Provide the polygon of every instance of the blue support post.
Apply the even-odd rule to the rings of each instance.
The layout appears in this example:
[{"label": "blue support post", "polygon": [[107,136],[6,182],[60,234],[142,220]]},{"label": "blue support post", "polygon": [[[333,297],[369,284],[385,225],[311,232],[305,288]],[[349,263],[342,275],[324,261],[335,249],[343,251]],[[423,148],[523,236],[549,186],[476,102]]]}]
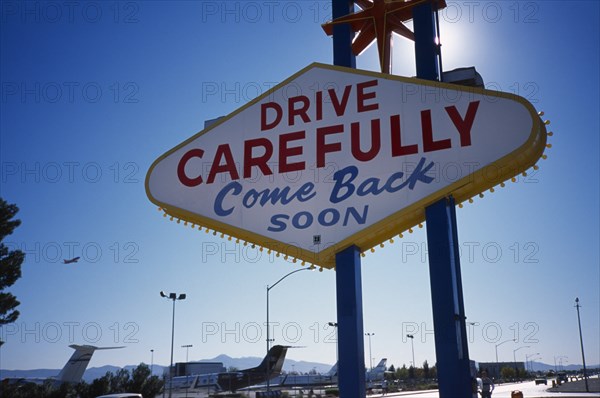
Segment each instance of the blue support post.
[{"label": "blue support post", "polygon": [[[352,68],[356,68],[355,57],[351,47],[354,34],[349,24],[339,24],[333,26],[333,65],[342,66]],[[352,13],[354,10],[354,0],[332,0],[332,20]]]},{"label": "blue support post", "polygon": [[460,265],[455,205],[453,197],[447,197],[426,208],[426,218],[430,276],[434,326],[434,335],[436,350],[439,392],[441,398],[467,398],[473,396],[467,340]]},{"label": "blue support post", "polygon": [[337,310],[339,360],[338,361],[338,382],[340,397],[366,398],[363,319],[362,302],[362,291],[360,249],[354,245],[336,253],[336,276]]},{"label": "blue support post", "polygon": [[[366,397],[363,320],[362,301],[362,286],[360,254],[360,249],[354,245],[336,253],[336,284],[337,306],[338,340],[338,384],[341,397],[362,398]],[[348,24],[335,25],[333,31],[333,39],[334,65],[355,68],[355,58],[351,46],[354,33]],[[346,15],[354,11],[354,0],[332,0],[332,18],[335,19]]]},{"label": "blue support post", "polygon": [[438,68],[438,50],[435,41],[436,33],[433,10],[431,2],[426,2],[413,8],[413,25],[415,40],[415,52],[417,76],[418,78],[430,80],[439,80]]},{"label": "blue support post", "polygon": [[[439,389],[440,398],[466,398],[473,397],[470,365],[469,360],[461,277],[455,205],[453,197],[446,197],[426,208],[426,218],[432,303]],[[418,78],[430,80],[440,80],[441,71],[439,70],[437,46],[435,42],[436,32],[432,2],[426,2],[413,8],[413,22],[415,38],[415,53]]]}]

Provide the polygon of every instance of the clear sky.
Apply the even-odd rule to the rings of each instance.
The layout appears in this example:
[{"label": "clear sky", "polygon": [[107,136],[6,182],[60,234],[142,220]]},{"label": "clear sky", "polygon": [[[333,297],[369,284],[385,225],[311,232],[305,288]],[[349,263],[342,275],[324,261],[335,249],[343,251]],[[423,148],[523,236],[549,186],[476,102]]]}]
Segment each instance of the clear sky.
[{"label": "clear sky", "polygon": [[[1,1],[0,196],[20,207],[21,227],[4,242],[27,252],[22,278],[9,290],[21,301],[19,322],[2,329],[1,367],[5,369],[60,368],[71,354],[68,344],[124,345],[127,349],[95,353],[90,366],[149,363],[154,349],[154,363],[169,364],[172,303],[158,296],[161,290],[188,294],[176,307],[175,361],[185,360],[184,344],[192,344],[190,359],[210,358],[222,353],[232,356],[264,356],[265,288],[299,266],[166,220],[148,200],[144,188],[145,173],[157,157],[202,129],[205,120],[228,114],[312,62],[332,63],[331,42],[319,25],[330,18],[329,1],[252,2],[234,1],[19,2]],[[471,359],[494,362],[497,346],[499,361],[535,359],[552,365],[561,356],[563,364],[582,363],[574,302],[579,296],[587,364],[600,364],[599,151],[599,3],[595,1],[450,2],[441,17],[444,70],[475,65],[489,88],[521,94],[551,121],[550,150],[539,171],[457,211],[465,305],[469,326]],[[435,363],[435,355],[425,229],[362,258],[364,329],[371,337],[373,358],[389,357],[388,365],[409,365],[413,355],[405,334],[414,333],[415,361]],[[335,333],[326,324],[336,319],[334,270],[294,274],[271,291],[271,322],[276,322],[275,343],[303,346],[288,353],[292,359],[335,363]],[[398,36],[394,41],[393,74],[415,76],[413,44]],[[379,69],[374,45],[356,60],[359,69]],[[62,259],[81,256],[78,264],[62,264]]]}]

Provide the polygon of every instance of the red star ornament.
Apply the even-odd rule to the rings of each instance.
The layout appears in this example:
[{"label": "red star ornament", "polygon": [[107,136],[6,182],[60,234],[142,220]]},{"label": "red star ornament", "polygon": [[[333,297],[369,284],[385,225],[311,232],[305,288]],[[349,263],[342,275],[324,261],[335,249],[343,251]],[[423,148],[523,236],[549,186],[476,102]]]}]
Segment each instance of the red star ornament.
[{"label": "red star ornament", "polygon": [[[353,0],[362,9],[357,12],[341,17],[322,25],[327,35],[332,35],[334,25],[343,24],[349,24],[353,32],[359,32],[352,42],[352,51],[356,56],[361,53],[376,39],[379,54],[381,71],[389,74],[391,67],[392,32],[414,41],[414,33],[403,24],[412,18],[412,9],[416,6],[432,0]],[[433,1],[434,10],[446,7],[445,0]]]}]

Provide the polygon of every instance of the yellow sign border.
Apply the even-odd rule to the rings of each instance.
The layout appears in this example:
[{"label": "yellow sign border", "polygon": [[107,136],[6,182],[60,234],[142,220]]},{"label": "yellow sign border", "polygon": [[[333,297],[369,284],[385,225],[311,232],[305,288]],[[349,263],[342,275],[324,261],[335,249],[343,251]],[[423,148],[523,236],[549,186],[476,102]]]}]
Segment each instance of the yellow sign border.
[{"label": "yellow sign border", "polygon": [[[443,198],[452,195],[458,204],[524,172],[535,164],[542,155],[546,146],[546,129],[533,106],[526,99],[513,94],[451,84],[384,74],[373,72],[318,63],[312,63],[248,103],[166,152],[154,161],[148,171],[145,181],[145,190],[150,201],[158,206],[168,215],[197,225],[225,236],[230,236],[282,254],[287,258],[296,259],[326,268],[335,268],[335,254],[351,245],[355,245],[364,251],[390,239],[407,230],[425,221],[425,208]],[[241,112],[268,97],[275,91],[291,82],[313,68],[320,68],[408,83],[513,100],[519,102],[527,108],[532,118],[532,129],[526,142],[520,147],[494,162],[379,221],[318,253],[302,249],[290,243],[281,242],[265,236],[208,218],[162,202],[153,197],[149,188],[149,178],[156,165],[182,147],[227,121]]]}]

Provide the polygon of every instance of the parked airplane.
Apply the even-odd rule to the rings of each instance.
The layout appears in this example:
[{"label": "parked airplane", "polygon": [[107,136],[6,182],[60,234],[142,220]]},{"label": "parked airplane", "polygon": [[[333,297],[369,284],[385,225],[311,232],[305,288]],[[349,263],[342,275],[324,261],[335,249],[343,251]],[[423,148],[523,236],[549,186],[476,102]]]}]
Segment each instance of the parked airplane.
[{"label": "parked airplane", "polygon": [[366,381],[368,382],[379,381],[383,381],[386,370],[387,358],[383,358],[378,364],[376,367],[371,370],[366,372]]},{"label": "parked airplane", "polygon": [[[75,351],[60,372],[56,378],[52,377],[48,379],[54,380],[54,383],[57,387],[63,383],[69,383],[76,384],[80,382],[95,350],[100,350],[124,348],[124,346],[118,347],[97,347],[89,345],[73,345],[68,346],[76,350]],[[24,384],[29,383],[42,384],[49,378],[9,378],[2,381],[12,384],[13,383]]]},{"label": "parked airplane", "polygon": [[337,385],[337,363],[325,374],[312,374],[305,375],[289,374],[281,375],[271,380],[269,384],[275,387],[307,387],[322,386]]},{"label": "parked airplane", "polygon": [[283,366],[288,347],[277,345],[271,348],[259,366],[239,371],[174,377],[172,381],[173,383],[173,389],[201,389],[212,390],[222,392],[229,391],[233,392],[246,387],[266,382],[266,380],[279,375]]},{"label": "parked airplane", "polygon": [[66,264],[77,263],[79,261],[80,257],[75,257],[71,259],[63,259],[63,263]]},{"label": "parked airplane", "polygon": [[[282,375],[271,380],[269,385],[276,387],[282,387],[295,388],[325,386],[337,385],[338,381],[337,366],[337,362],[326,374],[306,375],[294,375],[290,374]],[[384,379],[386,368],[387,358],[383,358],[375,368],[365,373],[366,381],[370,383],[381,381]]]}]

